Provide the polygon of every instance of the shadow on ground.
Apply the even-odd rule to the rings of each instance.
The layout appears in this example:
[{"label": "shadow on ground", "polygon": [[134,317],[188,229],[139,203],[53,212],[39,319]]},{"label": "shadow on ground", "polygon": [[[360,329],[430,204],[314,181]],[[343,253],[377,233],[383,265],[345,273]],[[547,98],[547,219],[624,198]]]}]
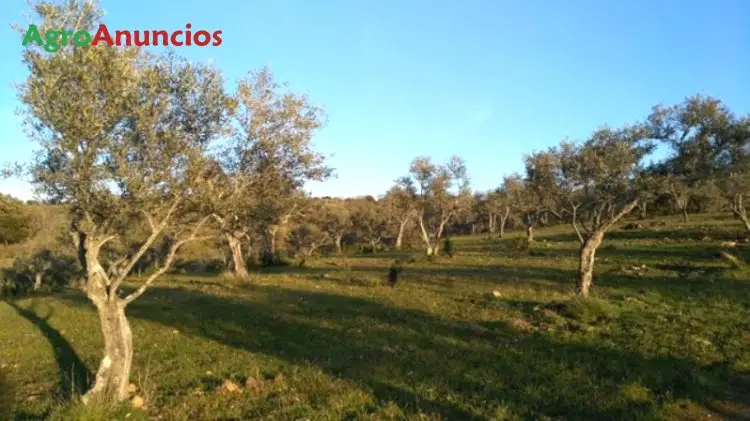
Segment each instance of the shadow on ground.
[{"label": "shadow on ground", "polygon": [[[28,309],[20,307],[10,300],[6,302],[21,316],[33,324],[44,336],[49,343],[54,353],[55,360],[58,366],[60,377],[58,391],[63,399],[67,400],[77,394],[85,392],[88,388],[91,377],[91,373],[68,341],[52,326],[47,322],[53,314],[53,309],[49,307],[43,310],[33,301]],[[42,316],[37,313],[42,312],[47,313]]]},{"label": "shadow on ground", "polygon": [[[409,412],[421,411],[439,415],[448,420],[492,419],[493,408],[508,407],[525,419],[545,417],[574,420],[618,420],[647,418],[658,410],[655,403],[665,399],[686,399],[708,406],[717,401],[748,403],[733,392],[748,390],[748,381],[725,365],[704,366],[679,358],[664,356],[648,358],[636,352],[625,352],[597,344],[557,341],[543,334],[522,332],[500,321],[482,326],[462,321],[440,318],[418,310],[398,309],[367,299],[330,294],[262,286],[248,286],[253,298],[223,297],[203,294],[188,288],[156,287],[128,308],[129,317],[152,321],[243,350],[275,356],[294,364],[314,364],[333,376],[354,381],[368,389],[381,402],[393,401]],[[639,400],[624,392],[635,387],[645,388],[655,399]],[[62,297],[75,305],[86,305],[85,299],[79,294],[67,294]],[[164,304],[166,300],[181,302],[179,307],[170,308]],[[237,335],[238,328],[248,334]]]}]

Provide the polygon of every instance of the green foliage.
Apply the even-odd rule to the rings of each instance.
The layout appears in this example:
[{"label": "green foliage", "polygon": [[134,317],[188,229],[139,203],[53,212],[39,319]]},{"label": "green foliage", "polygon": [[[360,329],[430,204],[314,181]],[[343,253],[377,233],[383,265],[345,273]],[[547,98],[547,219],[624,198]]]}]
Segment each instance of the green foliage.
[{"label": "green foliage", "polygon": [[28,206],[18,200],[6,195],[0,194],[0,243],[6,244],[12,244],[19,243],[29,238],[34,234],[35,224],[34,217]]}]

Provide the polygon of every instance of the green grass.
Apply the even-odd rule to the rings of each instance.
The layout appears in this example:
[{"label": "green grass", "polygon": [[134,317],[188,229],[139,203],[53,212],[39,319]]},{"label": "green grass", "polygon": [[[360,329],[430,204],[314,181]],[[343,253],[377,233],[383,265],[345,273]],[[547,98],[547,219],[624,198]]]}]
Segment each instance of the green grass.
[{"label": "green grass", "polygon": [[[710,215],[685,225],[673,218],[664,226],[610,233],[598,253],[592,300],[572,300],[578,246],[567,226],[537,230],[538,243],[526,250],[515,245],[516,232],[503,241],[482,236],[453,238],[456,255],[429,260],[419,257],[405,268],[395,289],[380,285],[399,252],[347,257],[323,257],[302,268],[288,266],[254,274],[252,285],[237,285],[218,278],[180,275],[165,279],[128,308],[136,345],[133,380],[147,401],[146,417],[167,420],[466,420],[681,420],[750,419],[750,271],[735,269],[717,256],[721,242],[746,235],[734,220]],[[67,401],[85,388],[87,377],[97,367],[101,346],[96,315],[82,294],[72,290],[60,294],[31,297],[0,305],[0,418],[6,409],[13,419],[141,419],[132,410],[92,415]],[[227,378],[241,385],[252,377],[256,386],[239,394],[222,393],[220,386]],[[743,243],[731,252],[749,262],[750,248]]]}]

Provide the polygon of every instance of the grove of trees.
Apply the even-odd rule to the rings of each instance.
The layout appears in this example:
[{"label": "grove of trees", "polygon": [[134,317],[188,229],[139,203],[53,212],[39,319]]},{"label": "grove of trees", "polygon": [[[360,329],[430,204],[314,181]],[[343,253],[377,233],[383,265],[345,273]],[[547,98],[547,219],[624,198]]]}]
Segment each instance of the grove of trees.
[{"label": "grove of trees", "polygon": [[[26,168],[45,201],[63,207],[68,231],[64,242],[79,263],[85,293],[98,312],[105,347],[93,387],[84,396],[85,401],[117,402],[126,398],[134,349],[126,308],[173,267],[181,249],[195,242],[215,243],[224,250],[235,278],[249,282],[248,264],[282,265],[296,255],[307,257],[323,252],[342,254],[353,248],[361,252],[420,247],[427,256],[439,256],[446,235],[481,233],[502,238],[510,227],[525,229],[527,242],[534,243],[534,228],[541,224],[569,224],[581,243],[575,292],[588,297],[594,278],[595,255],[610,230],[637,207],[642,214],[680,212],[687,222],[692,209],[725,206],[750,229],[745,197],[750,191],[750,116],[735,116],[719,99],[696,95],[675,106],[655,106],[642,122],[621,128],[599,127],[586,139],[567,141],[526,156],[524,174],[498,175],[498,187],[486,192],[472,192],[466,162],[457,155],[440,164],[425,156],[417,156],[382,197],[312,198],[303,191],[307,180],[324,180],[332,174],[312,140],[326,120],[322,109],[275,81],[269,68],[251,72],[228,91],[219,69],[186,61],[172,54],[151,55],[135,48],[83,47],[69,45],[52,54],[30,43],[22,53],[29,75],[19,92],[39,154]],[[39,29],[73,27],[94,30],[102,15],[94,2],[72,1],[59,5],[40,3],[36,9]],[[24,205],[4,196],[0,198],[0,243],[17,243],[33,235],[34,221],[23,213]],[[51,264],[50,251],[39,250],[27,264],[36,282]],[[645,162],[657,144],[667,145],[670,155],[658,163]],[[137,278],[133,272],[148,260],[150,269]],[[137,284],[135,289],[123,288],[125,282]]]}]

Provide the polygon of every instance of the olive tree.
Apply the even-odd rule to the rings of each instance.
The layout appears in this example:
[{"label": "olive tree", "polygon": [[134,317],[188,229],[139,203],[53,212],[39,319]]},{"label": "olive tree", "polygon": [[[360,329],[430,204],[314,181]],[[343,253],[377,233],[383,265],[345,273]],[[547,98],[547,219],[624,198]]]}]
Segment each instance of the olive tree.
[{"label": "olive tree", "polygon": [[[30,133],[40,146],[30,171],[40,193],[69,207],[70,230],[86,277],[84,291],[98,312],[104,343],[104,353],[93,385],[83,398],[84,402],[117,402],[126,398],[134,349],[125,307],[141,296],[170,267],[179,248],[188,242],[198,240],[208,217],[202,207],[204,186],[212,183],[212,176],[205,166],[205,150],[226,123],[227,111],[222,78],[211,68],[188,64],[171,56],[163,58],[149,57],[135,49],[67,46],[54,53],[48,53],[33,43],[24,48],[23,60],[30,72],[19,93],[26,110]],[[42,30],[64,28],[93,29],[102,14],[94,2],[70,1],[61,6],[41,2],[36,9]],[[124,294],[121,287],[140,258],[158,242],[168,238],[168,251],[156,269],[134,291]],[[118,247],[126,241],[128,232],[136,223],[148,226],[148,234],[136,246]],[[112,249],[119,253],[103,253]]]},{"label": "olive tree", "polygon": [[742,221],[746,229],[750,232],[750,217],[748,216],[746,200],[750,192],[750,115],[734,122],[731,128],[726,134],[726,151],[719,163],[720,168],[717,186],[728,201],[733,214]]},{"label": "olive tree", "polygon": [[428,156],[415,157],[410,166],[410,175],[401,179],[401,184],[407,186],[416,192],[416,218],[424,245],[428,256],[437,255],[446,225],[457,212],[467,205],[467,200],[472,196],[468,190],[468,178],[464,161],[459,156],[453,156],[445,165],[435,165]]},{"label": "olive tree", "polygon": [[403,239],[407,228],[413,220],[416,215],[416,193],[413,188],[407,181],[406,184],[398,184],[392,187],[385,195],[383,200],[385,211],[390,219],[396,227],[395,248],[400,251],[403,246]]},{"label": "olive tree", "polygon": [[485,210],[487,214],[488,224],[488,229],[489,233],[493,234],[499,231],[499,237],[504,238],[506,224],[511,212],[512,206],[506,185],[504,185],[489,192],[485,195]]},{"label": "olive tree", "polygon": [[257,71],[253,71],[239,81],[233,102],[236,106],[232,137],[223,147],[218,155],[218,161],[226,178],[222,188],[216,189],[213,200],[215,204],[214,218],[219,222],[220,228],[231,249],[235,276],[246,281],[248,277],[242,245],[254,229],[260,230],[264,245],[261,251],[263,260],[275,259],[277,236],[299,209],[299,190],[307,180],[322,180],[330,174],[330,170],[323,165],[323,157],[313,150],[313,136],[323,124],[324,117],[321,109],[311,104],[307,96],[284,91],[284,86],[274,81],[273,75],[267,67]]},{"label": "olive tree", "polygon": [[688,222],[688,208],[692,199],[710,188],[715,175],[716,163],[725,147],[726,134],[734,119],[729,109],[718,99],[697,95],[686,99],[683,103],[668,107],[659,105],[654,107],[648,119],[650,135],[655,139],[664,142],[670,147],[672,154],[669,158],[655,168],[663,177],[663,192],[670,196],[683,216],[683,221]]},{"label": "olive tree", "polygon": [[566,193],[568,203],[573,203],[571,222],[580,240],[579,263],[576,292],[580,296],[587,297],[592,283],[596,250],[601,245],[607,231],[637,206],[639,200],[637,179],[640,171],[640,161],[649,150],[649,145],[643,141],[647,136],[640,127],[629,127],[618,130],[603,128],[597,131],[587,140],[578,146],[564,141],[557,151],[559,158],[559,170],[556,175],[558,185],[561,191]]},{"label": "olive tree", "polygon": [[512,211],[516,213],[522,220],[525,226],[526,236],[527,243],[533,243],[534,239],[534,233],[533,229],[537,222],[543,208],[539,202],[538,197],[526,181],[519,174],[514,174],[505,178],[503,184],[508,200],[512,207]]}]

